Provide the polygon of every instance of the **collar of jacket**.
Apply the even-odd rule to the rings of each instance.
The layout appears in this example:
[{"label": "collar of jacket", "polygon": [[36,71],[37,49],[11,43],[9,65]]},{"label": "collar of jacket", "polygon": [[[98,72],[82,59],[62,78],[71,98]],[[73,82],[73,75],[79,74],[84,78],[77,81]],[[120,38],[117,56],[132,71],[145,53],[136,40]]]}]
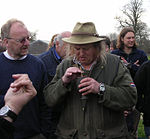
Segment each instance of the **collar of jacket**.
[{"label": "collar of jacket", "polygon": [[57,62],[58,60],[59,64],[62,60],[61,57],[57,54],[55,45],[54,45],[51,50],[52,50],[52,52]]},{"label": "collar of jacket", "polygon": [[132,51],[130,54],[126,54],[122,48],[119,48],[120,52],[121,53],[125,55],[131,55],[135,53],[136,53],[137,49],[138,48],[134,47],[133,46]]}]

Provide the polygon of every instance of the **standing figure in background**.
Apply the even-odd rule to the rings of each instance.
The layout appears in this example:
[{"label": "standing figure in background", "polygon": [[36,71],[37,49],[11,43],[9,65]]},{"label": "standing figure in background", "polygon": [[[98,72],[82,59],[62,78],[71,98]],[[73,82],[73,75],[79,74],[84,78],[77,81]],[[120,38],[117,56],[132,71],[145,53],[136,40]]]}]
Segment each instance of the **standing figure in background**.
[{"label": "standing figure in background", "polygon": [[60,115],[60,119],[57,127],[56,134],[58,139],[68,139],[72,138],[77,139],[88,139],[109,138],[124,139],[128,137],[128,132],[126,123],[124,117],[124,110],[127,110],[133,107],[136,103],[136,90],[135,86],[130,85],[134,83],[127,69],[120,60],[117,56],[106,53],[105,47],[101,46],[101,41],[105,39],[100,37],[97,33],[95,26],[92,22],[80,23],[78,22],[75,26],[71,35],[69,38],[63,38],[64,43],[68,43],[67,57],[58,65],[56,73],[52,81],[45,87],[44,91],[45,99],[47,103],[50,107],[54,107],[57,105],[61,105],[63,109]]},{"label": "standing figure in background", "polygon": [[116,49],[117,49],[117,45],[116,47],[117,43],[117,40],[112,40],[110,44],[110,52],[111,52]]},{"label": "standing figure in background", "polygon": [[48,81],[50,82],[53,78],[55,76],[57,65],[59,65],[66,55],[66,50],[67,44],[62,41],[62,38],[66,37],[70,37],[71,33],[72,32],[66,31],[64,32],[63,32],[60,34],[55,36],[57,37],[53,38],[53,42],[50,44],[54,45],[50,47],[48,51],[45,52],[38,56],[44,63],[46,67],[48,76]]},{"label": "standing figure in background", "polygon": [[[42,53],[39,57],[44,63],[46,67],[47,70],[48,80],[50,83],[51,81],[55,75],[57,66],[59,65],[66,55],[66,47],[68,47],[66,43],[62,41],[62,38],[66,38],[71,36],[71,32],[67,31],[63,32],[58,35],[57,35],[54,37],[52,39],[53,42],[49,43],[52,45],[47,52]],[[52,123],[52,128],[49,139],[56,139],[56,135],[53,133],[55,133],[57,124],[59,120],[60,114],[62,110],[62,107],[60,106],[56,106],[56,107],[52,109],[51,119]]]},{"label": "standing figure in background", "polygon": [[41,60],[40,60],[36,57],[32,55],[28,54],[28,50],[30,42],[30,36],[29,32],[23,22],[19,20],[15,19],[10,19],[2,26],[1,31],[1,35],[3,43],[7,50],[5,51],[6,52],[0,53],[0,87],[0,103],[2,107],[4,104],[4,97],[10,85],[14,80],[11,75],[18,73],[19,74],[28,74],[28,75],[34,86],[37,92],[37,96],[32,99],[21,111],[18,116],[17,120],[14,122],[15,128],[14,139],[44,139],[44,138],[49,136],[50,129],[51,123],[50,118],[50,109],[45,103],[44,97],[43,94],[43,89],[47,84],[48,81],[45,67]]},{"label": "standing figure in background", "polygon": [[[111,53],[116,55],[120,56],[121,59],[129,70],[133,80],[136,73],[140,66],[141,65],[146,61],[148,60],[146,53],[144,51],[137,49],[137,45],[135,39],[135,33],[133,29],[128,27],[123,29],[122,30],[118,37],[117,43],[117,47],[118,49],[112,51]],[[137,128],[140,117],[140,116],[139,112],[135,109],[132,111],[125,111],[126,121],[127,121],[128,129],[132,136],[137,136]]]},{"label": "standing figure in background", "polygon": [[132,78],[134,78],[135,74],[136,73],[138,69],[141,64],[148,60],[146,53],[142,50],[138,49],[137,46],[135,39],[135,33],[133,29],[128,27],[126,28],[124,28],[120,33],[118,37],[117,43],[117,47],[118,49],[112,51],[111,53],[116,55],[120,56],[120,57],[125,64],[129,70],[131,74]]},{"label": "standing figure in background", "polygon": [[106,52],[110,52],[110,45],[111,41],[110,41],[109,37],[105,36],[100,36],[100,37],[105,39],[102,41],[102,45],[106,46],[105,47]]},{"label": "standing figure in background", "polygon": [[47,51],[48,50],[52,47],[54,46],[55,40],[57,35],[60,35],[58,34],[54,34],[51,39],[48,45]]}]

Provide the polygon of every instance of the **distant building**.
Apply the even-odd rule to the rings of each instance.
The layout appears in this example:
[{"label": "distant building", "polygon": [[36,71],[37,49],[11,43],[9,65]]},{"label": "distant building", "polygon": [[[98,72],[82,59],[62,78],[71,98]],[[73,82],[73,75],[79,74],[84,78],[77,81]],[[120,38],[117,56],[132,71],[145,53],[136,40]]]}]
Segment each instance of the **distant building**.
[{"label": "distant building", "polygon": [[48,47],[48,43],[44,41],[40,40],[35,40],[37,41],[33,41],[31,44],[30,42],[29,53],[34,55],[35,55],[35,56],[40,54],[46,51]]}]

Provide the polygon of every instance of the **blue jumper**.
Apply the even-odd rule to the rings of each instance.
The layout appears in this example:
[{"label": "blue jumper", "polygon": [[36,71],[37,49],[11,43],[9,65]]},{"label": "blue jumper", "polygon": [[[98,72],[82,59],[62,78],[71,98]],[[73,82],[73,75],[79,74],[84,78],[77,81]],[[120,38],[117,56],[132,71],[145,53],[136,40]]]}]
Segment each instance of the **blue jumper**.
[{"label": "blue jumper", "polygon": [[43,62],[34,56],[28,54],[26,58],[22,60],[11,60],[5,57],[3,53],[0,53],[0,95],[1,101],[0,99],[1,108],[4,103],[4,102],[3,98],[7,91],[10,85],[14,80],[12,77],[12,74],[24,73],[28,74],[29,77],[37,91],[37,96],[36,96],[26,105],[24,107],[20,113],[19,114],[15,123],[14,122],[15,128],[15,139],[19,139],[26,138],[42,133],[44,134],[42,135],[48,136],[50,131],[51,122],[50,119],[51,117],[50,108],[46,105],[43,94],[43,89],[44,87],[47,83],[47,78],[45,66],[44,66]]}]

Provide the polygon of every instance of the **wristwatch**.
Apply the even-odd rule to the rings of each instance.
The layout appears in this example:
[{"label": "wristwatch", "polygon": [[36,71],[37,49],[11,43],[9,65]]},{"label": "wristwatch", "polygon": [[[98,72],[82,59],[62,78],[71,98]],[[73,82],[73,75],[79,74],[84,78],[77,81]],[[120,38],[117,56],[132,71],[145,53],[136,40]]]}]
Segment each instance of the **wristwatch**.
[{"label": "wristwatch", "polygon": [[10,117],[14,122],[16,120],[17,116],[17,114],[12,111],[9,106],[5,106],[1,108],[0,111],[0,117]]},{"label": "wristwatch", "polygon": [[99,90],[98,96],[99,95],[103,95],[105,91],[105,87],[104,83],[100,83]]}]

